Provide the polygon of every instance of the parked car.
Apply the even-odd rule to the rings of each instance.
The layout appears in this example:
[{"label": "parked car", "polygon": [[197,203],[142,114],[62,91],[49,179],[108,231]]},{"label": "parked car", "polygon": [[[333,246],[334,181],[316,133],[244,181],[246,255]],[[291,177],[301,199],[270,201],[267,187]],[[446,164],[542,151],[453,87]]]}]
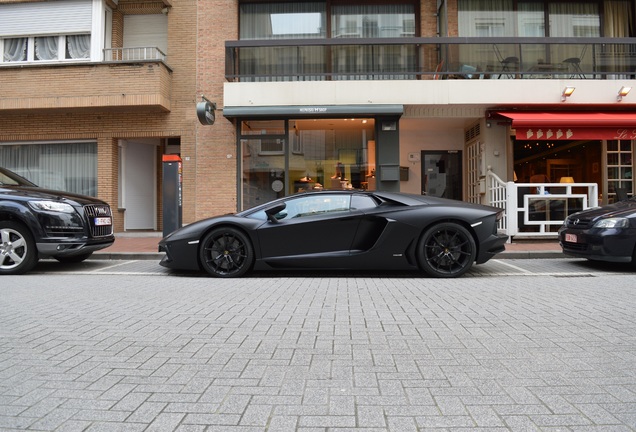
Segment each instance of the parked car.
[{"label": "parked car", "polygon": [[115,240],[113,230],[111,209],[108,204],[92,197],[40,188],[22,177],[0,166],[0,274],[20,274],[30,271],[41,258],[54,258],[61,262],[80,262],[90,257],[93,252],[111,246]]},{"label": "parked car", "polygon": [[636,267],[636,197],[608,205],[585,210],[570,215],[564,222],[558,233],[561,246],[564,254],[574,257],[585,258],[589,260],[631,263]]},{"label": "parked car", "polygon": [[188,270],[204,270],[215,277],[239,277],[251,270],[314,269],[421,270],[433,277],[457,277],[469,270],[473,263],[482,264],[504,249],[508,236],[498,233],[497,223],[503,215],[502,209],[441,198],[397,193],[346,190],[304,192],[276,200],[236,214],[214,217],[196,222],[174,231],[159,242],[159,250],[166,253],[160,265],[170,268]]}]

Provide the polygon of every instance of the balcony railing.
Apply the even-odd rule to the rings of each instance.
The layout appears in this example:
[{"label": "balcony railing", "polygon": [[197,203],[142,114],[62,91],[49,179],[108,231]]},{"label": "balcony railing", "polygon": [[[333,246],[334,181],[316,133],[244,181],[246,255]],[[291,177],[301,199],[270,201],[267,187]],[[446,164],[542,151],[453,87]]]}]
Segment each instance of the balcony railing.
[{"label": "balcony railing", "polygon": [[121,47],[117,48],[110,48],[104,49],[104,61],[119,61],[123,62],[132,61],[161,61],[165,63],[166,59],[166,54],[156,47]]},{"label": "balcony railing", "polygon": [[340,80],[479,79],[568,78],[591,79],[616,79],[633,78],[636,73],[636,38],[451,38],[447,37],[431,38],[404,37],[367,39],[357,38],[264,40],[226,41],[226,80],[231,81],[295,81]]}]

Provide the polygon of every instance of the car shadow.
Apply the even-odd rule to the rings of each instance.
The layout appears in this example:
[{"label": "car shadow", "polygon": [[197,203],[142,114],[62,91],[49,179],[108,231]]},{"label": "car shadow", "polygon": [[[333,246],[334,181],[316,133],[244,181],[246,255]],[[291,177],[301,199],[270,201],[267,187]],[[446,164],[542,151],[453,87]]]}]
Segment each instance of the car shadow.
[{"label": "car shadow", "polygon": [[629,273],[631,272],[636,273],[636,266],[630,263],[620,263],[600,261],[581,259],[582,260],[573,261],[572,264],[577,267],[588,270],[591,269],[596,271]]}]

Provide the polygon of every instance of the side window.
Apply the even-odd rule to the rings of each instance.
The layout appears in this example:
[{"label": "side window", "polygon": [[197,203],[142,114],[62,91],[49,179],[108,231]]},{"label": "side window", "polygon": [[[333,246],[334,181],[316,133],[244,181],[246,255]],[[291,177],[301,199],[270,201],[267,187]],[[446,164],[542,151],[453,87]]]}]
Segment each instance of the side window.
[{"label": "side window", "polygon": [[[313,216],[338,212],[346,212],[350,211],[351,195],[339,195],[318,194],[316,195],[304,196],[286,201],[286,208],[275,215],[277,220],[284,220],[303,217]],[[268,220],[264,210],[262,210],[246,216],[253,219]]]},{"label": "side window", "polygon": [[361,210],[372,209],[378,206],[378,203],[374,199],[369,196],[365,195],[353,195],[351,202],[351,210]]},{"label": "side window", "polygon": [[349,195],[327,195],[319,194],[291,200],[287,202],[287,207],[284,212],[287,212],[286,219],[311,216],[322,214],[338,212],[349,211],[351,199]]}]

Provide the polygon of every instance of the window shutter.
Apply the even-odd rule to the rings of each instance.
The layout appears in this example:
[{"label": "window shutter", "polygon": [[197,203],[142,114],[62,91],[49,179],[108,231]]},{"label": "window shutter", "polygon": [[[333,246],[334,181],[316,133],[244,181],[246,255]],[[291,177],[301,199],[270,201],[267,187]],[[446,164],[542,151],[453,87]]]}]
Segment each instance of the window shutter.
[{"label": "window shutter", "polygon": [[154,14],[152,15],[126,15],[124,18],[124,37],[123,41],[124,47],[157,47],[165,54],[167,54],[167,33],[168,23],[167,16],[162,14]]},{"label": "window shutter", "polygon": [[58,0],[45,2],[29,3],[0,4],[0,37],[25,36],[32,36],[54,34],[90,33],[92,18],[92,0]]}]

